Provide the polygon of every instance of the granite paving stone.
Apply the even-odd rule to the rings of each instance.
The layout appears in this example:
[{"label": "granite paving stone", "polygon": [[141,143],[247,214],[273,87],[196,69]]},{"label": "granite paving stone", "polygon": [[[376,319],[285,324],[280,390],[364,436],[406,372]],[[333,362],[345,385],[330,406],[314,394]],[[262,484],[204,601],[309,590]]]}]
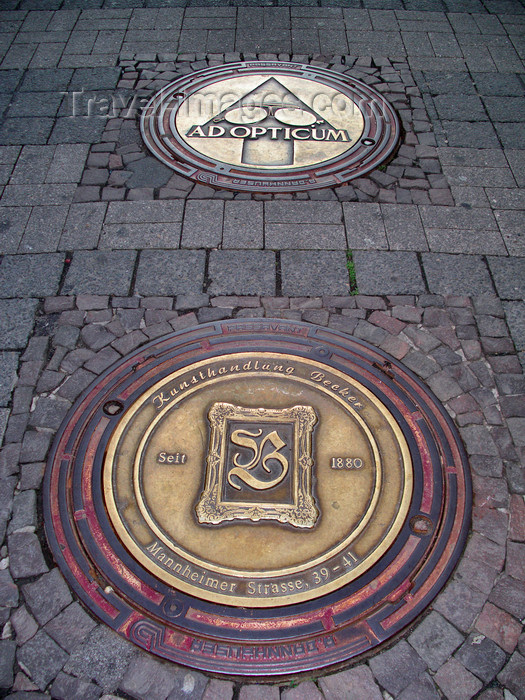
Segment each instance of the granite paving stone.
[{"label": "granite paving stone", "polygon": [[525,673],[525,659],[521,654],[516,651],[511,657],[508,663],[500,673],[498,676],[498,680],[516,696],[518,700],[522,700],[525,696],[523,684],[523,680]]},{"label": "granite paving stone", "polygon": [[106,211],[107,203],[102,203],[74,203],[69,208],[67,218],[63,227],[58,246],[59,249],[68,251],[82,249],[91,249],[96,248],[102,231],[102,225]]},{"label": "granite paving stone", "polygon": [[471,255],[456,255],[437,253],[422,253],[423,266],[430,292],[440,294],[470,294],[477,295],[494,293],[490,275],[484,262],[479,256]]},{"label": "granite paving stone", "polygon": [[508,300],[523,300],[525,296],[525,258],[503,258],[489,257],[488,260],[490,269],[495,283],[496,289],[500,298]]},{"label": "granite paving stone", "polygon": [[63,667],[65,672],[83,680],[95,682],[107,693],[112,693],[117,689],[118,685],[135,653],[135,647],[128,641],[118,636],[109,628],[102,626],[96,626],[85,641],[74,649]]},{"label": "granite paving stone", "polygon": [[222,241],[222,245],[223,249],[232,248],[239,249],[243,248],[252,249],[258,249],[264,247],[264,220],[263,203],[253,201],[247,202],[239,201],[225,202]]},{"label": "granite paving stone", "polygon": [[223,230],[224,202],[220,201],[212,200],[207,202],[193,201],[188,201],[185,208],[183,221],[181,247],[188,248],[215,248],[219,246],[222,240]]},{"label": "granite paving stone", "polygon": [[385,231],[385,225],[382,219],[380,205],[372,203],[344,203],[343,208],[349,246],[352,250],[367,249],[384,249],[388,248],[388,243]]},{"label": "granite paving stone", "polygon": [[474,696],[483,686],[480,680],[464,668],[465,667],[454,658],[450,660],[439,669],[434,678],[436,682],[446,697],[455,698],[458,700],[468,700]]},{"label": "granite paving stone", "polygon": [[205,251],[177,250],[163,250],[161,251],[143,251],[140,256],[135,285],[135,293],[146,296],[158,295],[173,296],[178,294],[197,293],[202,292],[204,281]]},{"label": "granite paving stone", "polygon": [[421,293],[425,291],[425,286],[420,267],[415,253],[409,252],[358,251],[353,254],[357,280],[357,286],[360,293],[365,294],[381,294],[389,292],[400,294],[408,294]]},{"label": "granite paving stone", "polygon": [[58,568],[56,568],[43,576],[35,582],[25,585],[23,589],[25,600],[36,620],[42,625],[44,625],[55,617],[67,606],[72,602],[70,591]]},{"label": "granite paving stone", "polygon": [[0,207],[0,231],[2,234],[0,242],[0,252],[3,254],[16,253],[21,240],[28,220],[31,212],[31,207],[5,207]]},{"label": "granite paving stone", "polygon": [[455,657],[470,671],[484,682],[486,683],[491,681],[501,669],[505,663],[507,658],[505,652],[491,640],[480,634],[472,633],[458,651],[456,652]]},{"label": "granite paving stone", "polygon": [[22,253],[33,253],[56,252],[62,229],[67,216],[69,207],[66,205],[55,205],[53,206],[36,206],[32,208],[31,215],[27,223],[24,234],[17,250]]},{"label": "granite paving stone", "polygon": [[210,283],[207,291],[211,294],[218,295],[242,294],[251,295],[271,295],[275,293],[275,281],[276,277],[275,262],[275,254],[271,251],[222,250],[224,251],[211,251],[209,261],[208,272]]},{"label": "granite paving stone", "polygon": [[0,406],[7,406],[10,400],[11,393],[16,383],[19,354],[15,352],[0,352]]},{"label": "granite paving stone", "polygon": [[80,250],[74,254],[72,262],[65,279],[62,290],[62,294],[100,294],[107,293],[124,295],[129,292],[136,255],[134,251],[84,251]]},{"label": "granite paving stone", "polygon": [[28,671],[30,677],[42,691],[48,684],[57,674],[66,662],[68,658],[68,654],[64,651],[41,629],[36,635],[19,648],[17,655],[17,661],[21,665]]},{"label": "granite paving stone", "polygon": [[13,349],[24,348],[26,345],[33,327],[36,308],[38,303],[35,299],[14,300],[8,299],[0,299],[0,342],[5,349]]},{"label": "granite paving stone", "polygon": [[434,611],[429,614],[412,634],[408,637],[408,641],[418,654],[423,659],[433,671],[437,671],[441,666],[462,643],[465,639],[459,632],[438,613]]}]

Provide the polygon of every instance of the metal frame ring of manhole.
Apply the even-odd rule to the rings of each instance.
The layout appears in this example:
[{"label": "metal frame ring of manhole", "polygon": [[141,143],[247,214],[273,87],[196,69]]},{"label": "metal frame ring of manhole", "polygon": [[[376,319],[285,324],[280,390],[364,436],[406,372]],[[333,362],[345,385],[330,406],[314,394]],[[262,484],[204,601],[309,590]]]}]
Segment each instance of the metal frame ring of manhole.
[{"label": "metal frame ring of manhole", "polygon": [[423,612],[448,579],[462,552],[470,524],[471,488],[467,461],[453,422],[425,385],[398,361],[370,345],[330,329],[294,321],[237,319],[201,325],[157,339],[110,367],[76,402],[56,437],[45,476],[44,509],[46,532],[54,557],[75,593],[102,621],[139,646],[159,656],[190,667],[228,676],[270,678],[337,666],[372,650],[404,629]]},{"label": "metal frame ring of manhole", "polygon": [[362,175],[377,167],[394,153],[400,137],[400,123],[393,108],[377,90],[347,75],[318,67],[296,63],[264,61],[247,61],[201,70],[176,79],[154,95],[144,109],[141,118],[141,132],[147,146],[157,158],[183,176],[220,188],[256,192],[289,192],[337,186]]}]

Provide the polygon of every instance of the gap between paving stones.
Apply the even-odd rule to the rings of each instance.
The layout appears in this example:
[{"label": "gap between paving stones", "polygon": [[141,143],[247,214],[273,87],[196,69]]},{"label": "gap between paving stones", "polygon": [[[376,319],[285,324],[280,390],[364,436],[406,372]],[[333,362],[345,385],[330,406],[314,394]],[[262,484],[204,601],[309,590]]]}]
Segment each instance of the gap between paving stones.
[{"label": "gap between paving stones", "polygon": [[[109,692],[119,697],[152,698],[232,698],[235,691],[239,698],[337,698],[343,689],[358,688],[356,697],[447,698],[478,697],[502,698],[504,688],[520,699],[525,647],[520,620],[525,614],[523,599],[525,532],[524,483],[520,463],[525,455],[523,398],[525,379],[506,325],[501,301],[491,295],[475,297],[430,295],[298,297],[210,296],[200,293],[150,297],[91,295],[47,297],[38,309],[35,331],[20,359],[13,400],[4,404],[10,413],[0,457],[1,489],[0,532],[8,537],[0,552],[0,618],[3,628],[0,687],[44,693],[39,697],[98,697]],[[112,363],[149,340],[198,323],[233,317],[260,320],[266,317],[308,321],[350,333],[377,346],[399,359],[431,387],[457,424],[469,454],[474,484],[473,526],[467,547],[452,579],[431,606],[426,617],[393,644],[370,659],[314,681],[298,679],[296,686],[239,685],[165,663],[142,652],[91,618],[75,600],[52,561],[42,534],[39,498],[45,459],[53,436],[74,399]]]}]

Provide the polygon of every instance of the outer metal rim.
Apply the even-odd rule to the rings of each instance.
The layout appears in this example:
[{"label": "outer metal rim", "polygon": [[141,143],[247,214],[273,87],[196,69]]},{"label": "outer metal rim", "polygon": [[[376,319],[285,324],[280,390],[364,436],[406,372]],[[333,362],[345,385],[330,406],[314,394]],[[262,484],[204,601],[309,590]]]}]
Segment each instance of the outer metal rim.
[{"label": "outer metal rim", "polygon": [[[142,137],[150,151],[167,166],[184,176],[212,186],[239,191],[264,192],[287,192],[337,186],[365,174],[378,166],[392,155],[398,144],[401,132],[399,120],[393,108],[379,92],[362,82],[330,70],[297,63],[271,62],[238,62],[218,68],[206,69],[181,77],[164,87],[151,98],[143,111],[140,124]],[[281,74],[309,79],[339,90],[351,99],[358,100],[365,122],[365,130],[359,142],[342,156],[305,168],[293,168],[276,171],[239,167],[214,160],[196,152],[174,133],[166,133],[165,124],[166,114],[171,113],[171,122],[181,101],[177,95],[188,95],[222,80],[256,73],[275,75]]]},{"label": "outer metal rim", "polygon": [[[450,417],[424,384],[398,361],[372,346],[334,331],[304,323],[267,320],[248,323],[240,320],[203,325],[161,338],[141,348],[106,371],[78,400],[64,421],[52,447],[44,482],[44,511],[46,531],[54,557],[75,592],[94,614],[124,637],[156,655],[198,669],[231,676],[252,677],[283,676],[338,665],[370,650],[396,635],[427,607],[449,577],[462,551],[470,525],[471,487],[466,456]],[[408,441],[419,480],[407,520],[397,541],[379,562],[358,579],[332,593],[305,603],[253,611],[209,603],[174,590],[141,568],[120,545],[109,524],[102,502],[99,472],[107,439],[119,417],[105,412],[103,407],[129,405],[148,383],[197,357],[212,357],[241,349],[283,351],[303,357],[315,357],[354,376],[384,401],[394,413]],[[412,523],[423,515],[431,525],[431,532],[418,532]]]}]

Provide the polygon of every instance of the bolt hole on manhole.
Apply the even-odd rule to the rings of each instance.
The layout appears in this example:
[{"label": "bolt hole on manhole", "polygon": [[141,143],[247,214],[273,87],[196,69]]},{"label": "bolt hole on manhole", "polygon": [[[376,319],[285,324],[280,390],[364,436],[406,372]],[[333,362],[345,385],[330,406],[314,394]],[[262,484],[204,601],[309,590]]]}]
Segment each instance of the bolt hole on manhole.
[{"label": "bolt hole on manhole", "polygon": [[433,530],[433,524],[431,520],[427,517],[418,515],[411,518],[410,523],[410,527],[413,533],[420,536],[427,536],[431,534]]},{"label": "bolt hole on manhole", "polygon": [[104,403],[103,408],[103,412],[107,415],[112,417],[118,415],[122,412],[124,408],[123,404],[119,401],[115,400],[111,400]]},{"label": "bolt hole on manhole", "polygon": [[[471,519],[471,482],[465,452],[451,417],[424,383],[398,360],[360,340],[331,329],[297,321],[266,319],[227,319],[192,327],[157,339],[116,363],[78,399],[55,439],[46,470],[43,501],[46,532],[52,553],[64,576],[90,610],[130,642],[168,661],[222,676],[268,680],[322,672],[372,652],[411,625],[439,593],[463,551]],[[408,596],[399,598],[417,574],[417,584]]]}]

